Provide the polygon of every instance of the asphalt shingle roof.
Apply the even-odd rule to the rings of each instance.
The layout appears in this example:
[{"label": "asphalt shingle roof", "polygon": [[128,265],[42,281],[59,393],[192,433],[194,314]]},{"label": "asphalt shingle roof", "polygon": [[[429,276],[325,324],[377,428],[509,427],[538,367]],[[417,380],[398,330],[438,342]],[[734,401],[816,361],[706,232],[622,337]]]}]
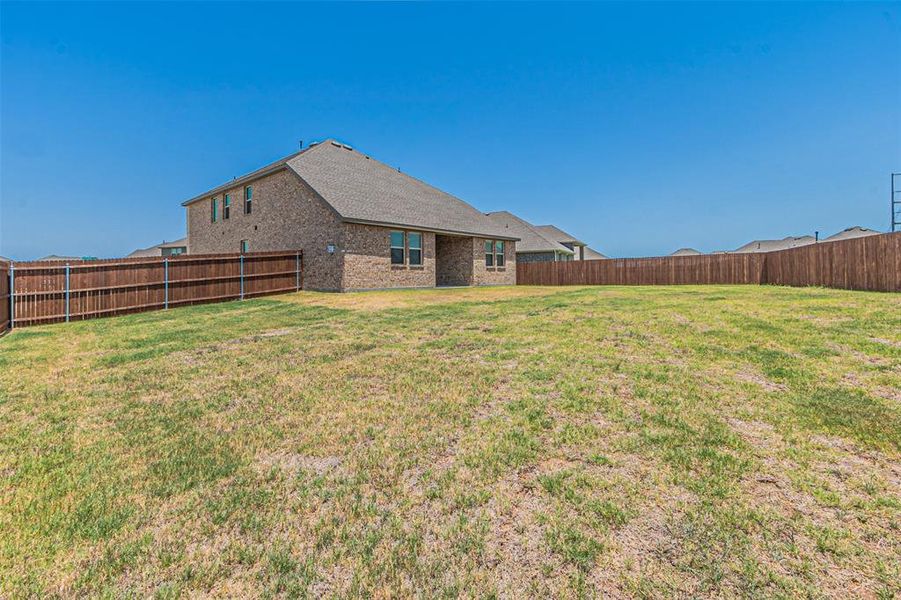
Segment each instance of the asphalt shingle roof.
[{"label": "asphalt shingle roof", "polygon": [[287,160],[287,166],[303,179],[333,207],[344,221],[427,229],[442,232],[476,235],[495,238],[516,239],[516,235],[511,235],[469,204],[453,196],[333,140],[327,140]]},{"label": "asphalt shingle roof", "polygon": [[756,240],[748,243],[731,252],[742,253],[765,252],[788,249],[815,243],[816,241],[814,237],[809,235],[795,237],[791,236],[778,240]]},{"label": "asphalt shingle roof", "polygon": [[844,229],[844,230],[826,238],[824,241],[836,241],[845,239],[849,239],[874,235],[879,235],[881,232],[858,226],[854,226]]},{"label": "asphalt shingle roof", "polygon": [[585,245],[584,252],[584,260],[596,260],[605,259],[609,258],[609,257]]},{"label": "asphalt shingle roof", "polygon": [[498,226],[508,233],[506,234],[520,239],[516,244],[516,252],[550,252],[555,251],[566,254],[572,255],[573,251],[564,246],[529,223],[507,211],[497,211],[499,212],[488,213],[487,217]]},{"label": "asphalt shingle roof", "polygon": [[535,227],[538,231],[556,241],[562,243],[571,243],[577,245],[584,245],[586,244],[576,238],[553,225],[539,225]]},{"label": "asphalt shingle roof", "polygon": [[670,254],[670,256],[688,256],[701,255],[701,252],[693,248],[688,247],[684,247],[677,250]]}]

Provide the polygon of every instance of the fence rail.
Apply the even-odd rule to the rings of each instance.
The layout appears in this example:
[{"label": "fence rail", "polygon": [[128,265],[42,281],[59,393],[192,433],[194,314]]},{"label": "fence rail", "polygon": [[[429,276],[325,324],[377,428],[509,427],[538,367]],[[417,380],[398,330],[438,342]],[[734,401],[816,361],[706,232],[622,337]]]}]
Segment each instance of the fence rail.
[{"label": "fence rail", "polygon": [[880,291],[901,291],[901,232],[830,242],[823,242],[793,249],[760,253],[617,259],[588,261],[517,263],[517,285],[668,285],[691,284],[771,284],[793,286],[820,286],[846,289]]},{"label": "fence rail", "polygon": [[[12,263],[8,268],[8,277],[0,277],[10,288],[5,292],[0,286],[0,298],[6,297],[8,304],[3,314],[8,315],[8,327],[15,327],[101,317],[194,304],[240,299],[299,290],[303,282],[303,261],[301,252],[263,252],[243,254],[196,255],[90,261]],[[0,262],[0,274],[5,265]]]},{"label": "fence rail", "polygon": [[9,286],[10,282],[9,276],[10,268],[10,264],[4,261],[0,261],[0,336],[9,329],[10,321],[10,310],[11,302]]}]

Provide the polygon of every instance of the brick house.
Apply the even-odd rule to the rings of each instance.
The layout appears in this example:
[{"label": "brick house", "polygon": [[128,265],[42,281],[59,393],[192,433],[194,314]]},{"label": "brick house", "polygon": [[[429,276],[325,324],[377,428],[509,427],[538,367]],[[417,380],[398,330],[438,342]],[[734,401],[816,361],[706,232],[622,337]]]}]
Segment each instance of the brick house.
[{"label": "brick house", "polygon": [[515,283],[516,238],[467,203],[334,140],[324,141],[183,202],[187,213],[188,252],[193,254],[298,249],[304,252],[304,288],[337,291],[451,285],[506,285]]}]

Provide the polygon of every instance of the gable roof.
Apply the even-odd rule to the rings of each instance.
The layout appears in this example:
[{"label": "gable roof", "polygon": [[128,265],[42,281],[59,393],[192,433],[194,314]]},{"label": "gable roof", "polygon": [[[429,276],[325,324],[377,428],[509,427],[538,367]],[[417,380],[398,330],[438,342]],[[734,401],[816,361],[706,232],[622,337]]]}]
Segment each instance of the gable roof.
[{"label": "gable roof", "polygon": [[693,248],[688,247],[684,247],[677,250],[670,254],[670,256],[688,256],[701,255],[701,252]]},{"label": "gable roof", "polygon": [[470,235],[512,240],[517,240],[498,227],[482,213],[462,200],[425,183],[330,138],[188,200],[182,204],[187,205],[283,169],[288,169],[305,181],[346,222],[421,229],[443,233]]},{"label": "gable roof", "polygon": [[497,226],[501,228],[509,235],[514,236],[519,239],[516,245],[516,253],[543,252],[557,252],[569,255],[574,254],[572,250],[564,246],[529,223],[507,211],[499,211],[486,214],[488,218]]},{"label": "gable roof", "polygon": [[731,252],[740,253],[765,252],[788,249],[815,243],[815,237],[807,235],[808,236],[791,236],[778,240],[755,240],[744,245]]},{"label": "gable roof", "polygon": [[874,235],[879,235],[881,232],[858,226],[852,226],[841,231],[831,236],[827,237],[824,241],[836,241],[845,239],[849,239]]},{"label": "gable roof", "polygon": [[573,236],[553,225],[540,225],[534,227],[541,233],[560,243],[570,243],[577,245],[585,246],[586,244]]}]

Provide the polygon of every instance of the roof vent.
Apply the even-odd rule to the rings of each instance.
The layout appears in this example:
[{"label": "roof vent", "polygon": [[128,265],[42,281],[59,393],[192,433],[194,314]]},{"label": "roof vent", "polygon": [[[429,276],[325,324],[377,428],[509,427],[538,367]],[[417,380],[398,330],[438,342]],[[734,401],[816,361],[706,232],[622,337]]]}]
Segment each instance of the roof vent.
[{"label": "roof vent", "polygon": [[336,147],[341,147],[341,144],[335,141],[332,141],[331,144]]},{"label": "roof vent", "polygon": [[311,147],[314,146],[319,145],[320,142],[316,141],[309,143],[310,148]]},{"label": "roof vent", "polygon": [[350,146],[345,144],[342,145],[345,149],[353,151],[352,150],[354,149]]}]

